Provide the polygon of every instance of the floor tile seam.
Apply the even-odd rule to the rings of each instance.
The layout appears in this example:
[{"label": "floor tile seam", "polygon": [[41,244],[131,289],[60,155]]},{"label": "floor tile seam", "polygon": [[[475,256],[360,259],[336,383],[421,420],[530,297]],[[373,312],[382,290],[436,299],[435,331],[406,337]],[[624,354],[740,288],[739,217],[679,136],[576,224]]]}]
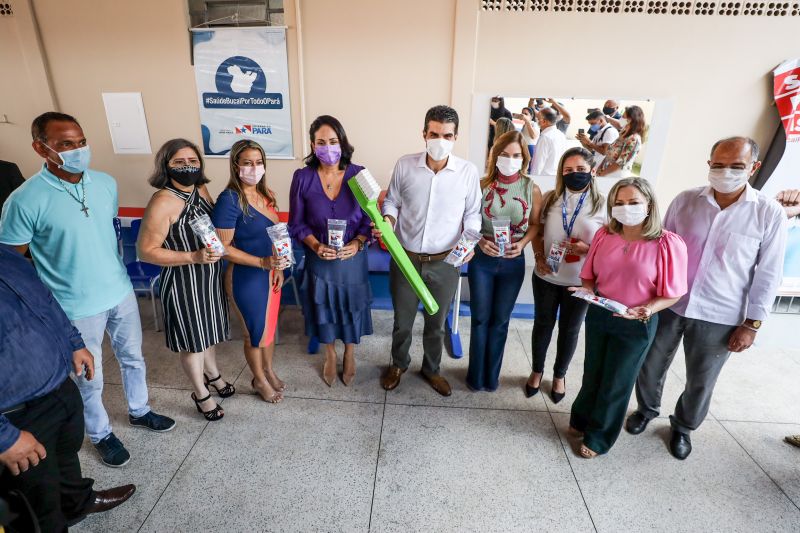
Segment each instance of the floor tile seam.
[{"label": "floor tile seam", "polygon": [[[377,476],[382,445],[382,435],[384,426],[386,410],[386,402],[384,401],[381,425],[379,436],[378,447],[376,455],[376,461],[373,479],[373,486],[368,523],[368,532],[371,531],[371,525],[374,507],[375,494],[377,483]],[[384,390],[384,400],[388,392]]]},{"label": "floor tile seam", "polygon": [[[210,422],[206,421],[202,429],[179,465],[164,488],[137,530],[137,533],[140,532],[148,520],[155,508],[171,485],[175,477],[185,463],[191,453],[208,427]],[[237,382],[243,373],[247,365],[245,364],[233,380],[233,383]],[[225,402],[226,398],[219,398],[218,402],[220,405]]]},{"label": "floor tile seam", "polygon": [[142,529],[172,483],[177,474],[185,463],[191,453],[196,446],[205,431],[211,423],[207,421],[197,436],[195,440],[183,459],[173,473],[168,482],[163,489],[137,530],[137,533],[142,531]]},{"label": "floor tile seam", "polygon": [[433,408],[456,409],[467,410],[490,411],[510,412],[531,413],[547,413],[548,409],[524,409],[510,408],[488,407],[470,406],[452,405],[430,404],[422,404],[400,403],[392,402],[387,399],[386,404],[393,406],[408,407],[426,407]]},{"label": "floor tile seam", "polygon": [[324,398],[288,395],[284,395],[284,399],[291,399],[306,400],[326,402],[332,402],[353,403],[375,405],[381,405],[385,403],[385,401],[379,400],[363,400],[335,398]]},{"label": "floor tile seam", "polygon": [[784,425],[791,425],[800,426],[800,421],[790,422],[781,422],[765,420],[744,420],[726,419],[714,417],[715,420],[721,423],[738,423],[761,424]]},{"label": "floor tile seam", "polygon": [[[582,489],[569,457],[566,446],[553,416],[554,412],[550,410],[548,402],[545,400],[545,406],[554,429],[561,445],[567,463],[569,467],[586,510],[592,524],[593,530],[597,533],[598,530]],[[568,413],[557,412],[558,414],[567,415]]]},{"label": "floor tile seam", "polygon": [[734,441],[751,460],[774,485],[793,506],[800,512],[800,505],[796,502],[787,494],[783,488],[766,470],[759,461],[755,459],[747,449],[725,425],[724,423],[712,416],[712,417]]},{"label": "floor tile seam", "polygon": [[519,329],[515,327],[515,330],[517,334],[517,336],[521,344],[526,358],[526,362],[530,363],[532,368],[532,354],[530,361],[528,358],[529,354],[527,349],[526,346],[525,341],[522,337],[522,335]]}]

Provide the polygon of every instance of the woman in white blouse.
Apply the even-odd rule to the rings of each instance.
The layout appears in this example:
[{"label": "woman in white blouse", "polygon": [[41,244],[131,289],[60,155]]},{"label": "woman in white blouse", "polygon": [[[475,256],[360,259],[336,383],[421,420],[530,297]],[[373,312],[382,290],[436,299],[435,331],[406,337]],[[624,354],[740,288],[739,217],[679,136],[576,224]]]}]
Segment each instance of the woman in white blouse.
[{"label": "woman in white blouse", "polygon": [[557,318],[559,328],[551,394],[554,403],[560,402],[565,396],[565,376],[576,348],[579,334],[589,303],[572,296],[569,287],[582,285],[579,275],[594,235],[606,222],[605,198],[598,191],[594,175],[594,160],[591,152],[581,147],[567,149],[561,158],[557,171],[555,189],[545,194],[542,210],[542,224],[533,244],[536,266],[532,280],[534,294],[535,318],[532,340],[533,348],[533,369],[525,388],[527,397],[537,394],[542,380],[547,352]]}]

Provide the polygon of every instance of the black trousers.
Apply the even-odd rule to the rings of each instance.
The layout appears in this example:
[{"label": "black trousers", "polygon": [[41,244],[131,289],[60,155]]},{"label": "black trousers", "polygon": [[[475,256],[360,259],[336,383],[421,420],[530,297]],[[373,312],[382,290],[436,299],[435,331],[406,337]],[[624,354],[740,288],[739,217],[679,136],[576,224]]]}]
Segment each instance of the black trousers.
[{"label": "black trousers", "polygon": [[69,377],[57,389],[42,397],[27,403],[24,409],[7,414],[9,421],[19,429],[30,432],[46,449],[46,458],[37,465],[17,476],[12,476],[7,469],[0,473],[0,488],[11,490],[17,489],[26,496],[37,516],[43,533],[67,531],[67,521],[82,515],[93,499],[93,480],[82,476],[78,455],[84,436],[83,402],[77,387]]},{"label": "black trousers", "polygon": [[573,297],[567,286],[560,286],[539,278],[535,273],[531,276],[534,296],[535,317],[532,335],[533,355],[533,371],[539,373],[544,373],[547,353],[551,340],[554,327],[557,321],[559,328],[553,378],[564,378],[577,347],[580,331],[587,313],[589,302]]}]

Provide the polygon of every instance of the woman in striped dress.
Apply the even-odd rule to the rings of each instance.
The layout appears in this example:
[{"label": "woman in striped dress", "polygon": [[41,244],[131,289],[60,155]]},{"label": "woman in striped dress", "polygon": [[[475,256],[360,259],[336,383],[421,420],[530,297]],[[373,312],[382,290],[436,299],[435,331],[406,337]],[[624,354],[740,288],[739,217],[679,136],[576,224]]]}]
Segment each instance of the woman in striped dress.
[{"label": "woman in striped dress", "polygon": [[164,312],[167,348],[180,354],[181,363],[194,388],[192,397],[199,412],[210,421],[219,420],[225,413],[212,397],[209,389],[213,387],[221,398],[231,396],[235,391],[234,387],[222,379],[216,361],[214,346],[226,340],[229,333],[228,305],[223,289],[220,255],[206,248],[190,227],[190,220],[200,215],[210,215],[213,209],[213,202],[205,186],[209,180],[204,176],[202,159],[198,147],[185,139],[174,139],[164,144],[156,156],[155,170],[149,180],[150,184],[160,190],[152,196],[145,212],[137,245],[138,254],[142,261],[162,266],[160,281],[160,296]]}]

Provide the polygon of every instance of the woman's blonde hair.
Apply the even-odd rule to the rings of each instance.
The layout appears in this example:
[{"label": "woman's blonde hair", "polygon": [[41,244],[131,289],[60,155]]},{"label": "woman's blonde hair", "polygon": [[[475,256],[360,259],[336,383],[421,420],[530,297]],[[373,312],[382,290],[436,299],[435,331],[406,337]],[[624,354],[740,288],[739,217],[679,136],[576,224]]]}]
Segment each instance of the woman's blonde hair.
[{"label": "woman's blonde hair", "polygon": [[509,132],[516,131],[514,124],[512,120],[506,117],[500,117],[495,123],[495,139]]},{"label": "woman's blonde hair", "polygon": [[[563,169],[565,161],[572,157],[581,157],[586,162],[591,171],[595,166],[595,162],[592,153],[582,147],[574,147],[567,150],[560,159],[557,170],[554,190],[550,191],[546,193],[541,213],[546,214],[556,201],[564,195],[566,188],[563,178]],[[597,189],[596,180],[593,175],[589,187],[589,197],[591,201],[591,209],[590,214],[594,215],[601,209],[601,196]]]},{"label": "woman's blonde hair", "polygon": [[516,131],[510,131],[496,138],[490,152],[488,163],[487,174],[481,181],[480,185],[482,190],[488,188],[492,183],[496,181],[498,172],[496,166],[497,159],[505,148],[510,144],[515,142],[519,144],[521,149],[523,162],[519,175],[527,177],[527,171],[530,161],[530,155],[528,150],[526,141],[523,140],[522,134]]},{"label": "woman's blonde hair", "polygon": [[648,203],[648,215],[643,224],[642,230],[643,238],[647,240],[651,240],[659,238],[663,233],[661,218],[654,191],[648,180],[637,177],[622,179],[616,182],[609,193],[607,202],[608,228],[611,233],[622,234],[622,224],[612,217],[612,210],[619,190],[625,187],[634,187],[642,194]]},{"label": "woman's blonde hair", "polygon": [[[229,154],[230,177],[226,188],[234,191],[237,193],[241,210],[246,216],[250,216],[249,204],[243,190],[239,176],[239,166],[238,161],[239,157],[243,151],[251,149],[258,150],[266,168],[266,156],[264,151],[260,144],[251,140],[243,139],[235,143],[232,147]],[[276,197],[273,191],[266,186],[266,173],[256,186],[256,190],[267,199],[267,204],[274,209],[278,209]]]}]

